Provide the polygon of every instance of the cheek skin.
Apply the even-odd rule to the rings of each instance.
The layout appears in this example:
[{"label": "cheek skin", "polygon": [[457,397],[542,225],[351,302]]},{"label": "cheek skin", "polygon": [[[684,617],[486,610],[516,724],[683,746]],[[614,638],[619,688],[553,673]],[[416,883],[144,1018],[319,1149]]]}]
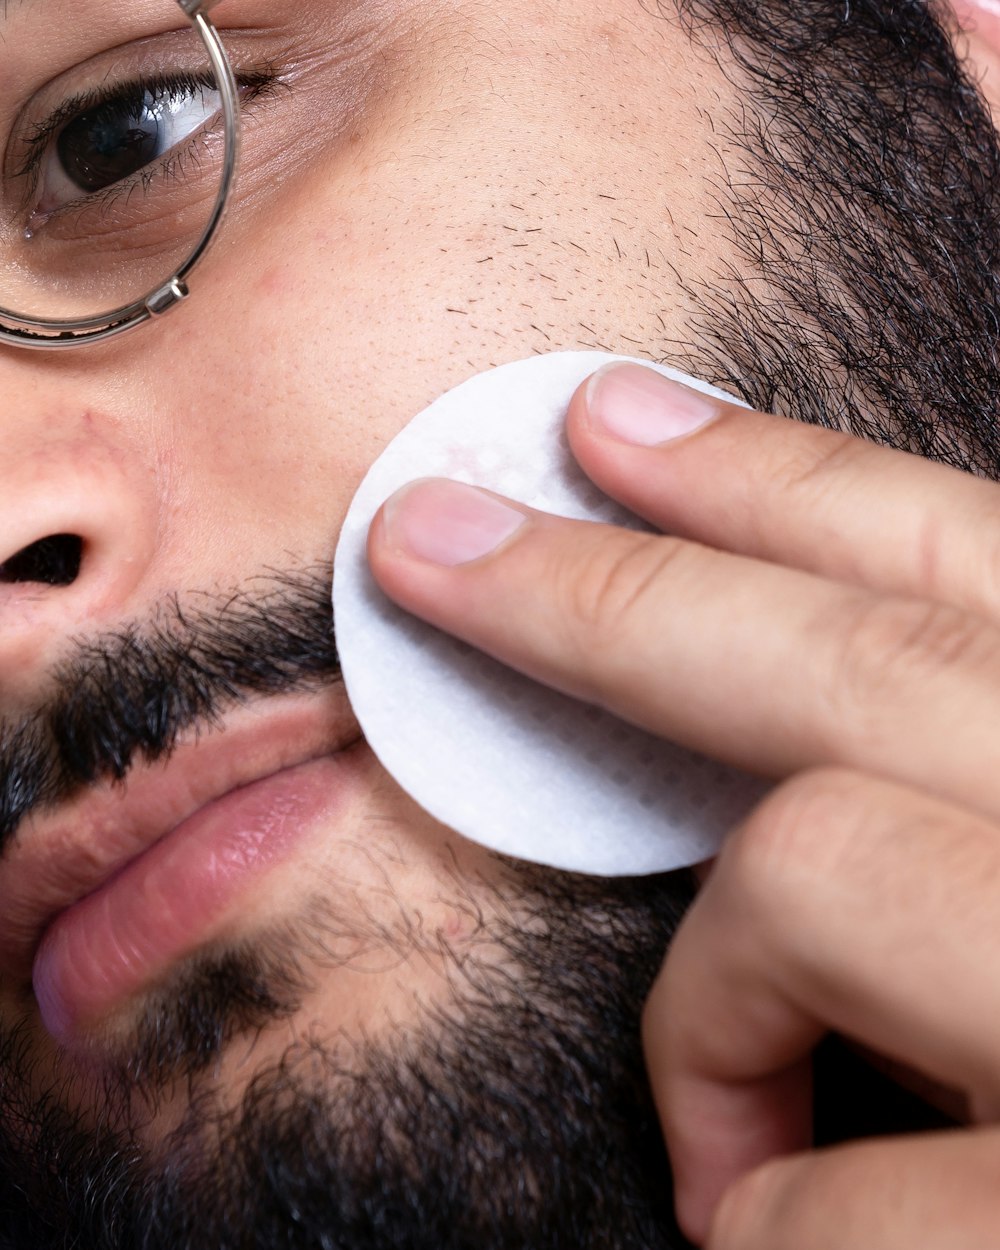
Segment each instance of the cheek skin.
[{"label": "cheek skin", "polygon": [[329,559],[345,508],[361,476],[391,436],[441,392],[478,370],[538,352],[583,346],[658,355],[684,336],[686,306],[677,275],[691,282],[721,260],[722,250],[704,227],[715,209],[707,180],[716,172],[703,109],[717,107],[722,85],[672,26],[653,18],[656,54],[645,95],[657,104],[637,120],[634,43],[649,37],[606,21],[596,30],[567,21],[555,33],[541,16],[500,40],[499,19],[477,14],[482,29],[439,25],[410,70],[398,70],[407,88],[381,102],[357,138],[285,179],[270,205],[230,235],[210,263],[200,301],[163,328],[156,347],[161,358],[188,355],[199,364],[185,379],[161,364],[149,373],[157,436],[177,482],[176,526],[162,545],[157,578],[164,589],[192,581],[192,554],[209,569],[253,570],[290,552],[308,559]]}]

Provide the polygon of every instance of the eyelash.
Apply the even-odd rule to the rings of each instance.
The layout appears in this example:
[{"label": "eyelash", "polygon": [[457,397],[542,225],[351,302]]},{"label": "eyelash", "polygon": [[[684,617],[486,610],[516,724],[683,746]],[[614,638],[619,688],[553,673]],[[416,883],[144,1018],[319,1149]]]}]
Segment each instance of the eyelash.
[{"label": "eyelash", "polygon": [[[119,85],[109,92],[96,89],[80,93],[64,102],[47,118],[31,125],[31,131],[21,140],[27,151],[22,163],[14,172],[14,177],[27,180],[21,207],[30,204],[37,190],[43,158],[62,131],[81,114],[108,107],[141,105],[147,95],[160,99],[217,90],[217,83],[211,75],[178,73],[145,80],[136,80]],[[84,196],[60,208],[60,212],[99,201],[109,207],[120,195],[129,193],[140,184],[145,192],[155,178],[169,175],[178,168],[187,147],[187,140],[157,161],[126,179],[90,196]],[[262,69],[235,73],[242,108],[274,92],[278,82],[277,70]]]}]

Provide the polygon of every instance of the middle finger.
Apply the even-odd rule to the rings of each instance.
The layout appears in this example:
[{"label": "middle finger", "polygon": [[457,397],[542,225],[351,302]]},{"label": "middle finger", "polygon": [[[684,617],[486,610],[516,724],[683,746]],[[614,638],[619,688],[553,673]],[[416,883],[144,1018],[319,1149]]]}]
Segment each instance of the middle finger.
[{"label": "middle finger", "polygon": [[747,410],[674,383],[649,369],[628,364],[601,371],[574,395],[566,427],[578,462],[601,488],[662,530],[729,550],[894,593],[922,595],[969,608],[1000,622],[1000,491],[995,484],[912,454],[883,447],[839,432]]}]

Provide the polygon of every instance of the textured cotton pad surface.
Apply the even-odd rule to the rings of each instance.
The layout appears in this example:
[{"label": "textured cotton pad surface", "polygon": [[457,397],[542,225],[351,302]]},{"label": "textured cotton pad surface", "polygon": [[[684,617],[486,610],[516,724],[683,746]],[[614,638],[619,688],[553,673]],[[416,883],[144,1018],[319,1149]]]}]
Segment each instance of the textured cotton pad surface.
[{"label": "textured cotton pad surface", "polygon": [[[374,464],[354,498],[342,531],[334,572],[334,621],[347,691],[368,743],[389,773],[431,816],[476,842],[509,855],[567,870],[602,875],[643,874],[691,865],[715,853],[722,838],[763,793],[763,783],[670,744],[527,679],[395,607],[374,584],[365,559],[366,534],[377,509],[397,488],[419,477],[442,476],[482,486],[554,514],[640,528],[644,525],[598,491],[575,465],[562,430],[568,402],[577,386],[614,356],[577,352],[536,357],[481,374],[454,389],[410,422]],[[659,371],[718,396],[723,393],[665,367]],[[497,604],[497,612],[516,611],[516,605]]]}]

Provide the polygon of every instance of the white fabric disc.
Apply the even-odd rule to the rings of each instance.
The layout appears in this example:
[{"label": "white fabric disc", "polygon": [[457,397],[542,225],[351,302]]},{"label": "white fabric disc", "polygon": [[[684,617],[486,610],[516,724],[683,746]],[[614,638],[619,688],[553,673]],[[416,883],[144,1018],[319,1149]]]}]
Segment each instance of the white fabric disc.
[{"label": "white fabric disc", "polygon": [[[643,524],[599,492],[575,465],[562,430],[566,409],[576,386],[615,357],[598,352],[570,352],[531,358],[478,375],[445,395],[409,423],[372,466],[353,500],[341,536],[334,567],[334,621],[347,692],[368,743],[389,773],[430,815],[479,844],[515,857],[567,870],[600,875],[637,875],[689,866],[715,853],[724,835],[764,793],[764,783],[651,736],[607,714],[549,690],[401,611],[376,588],[365,559],[366,532],[378,508],[396,489],[419,477],[442,476],[482,486],[550,513],[642,528]],[[655,366],[664,374],[724,398],[733,398],[667,367]]]}]

